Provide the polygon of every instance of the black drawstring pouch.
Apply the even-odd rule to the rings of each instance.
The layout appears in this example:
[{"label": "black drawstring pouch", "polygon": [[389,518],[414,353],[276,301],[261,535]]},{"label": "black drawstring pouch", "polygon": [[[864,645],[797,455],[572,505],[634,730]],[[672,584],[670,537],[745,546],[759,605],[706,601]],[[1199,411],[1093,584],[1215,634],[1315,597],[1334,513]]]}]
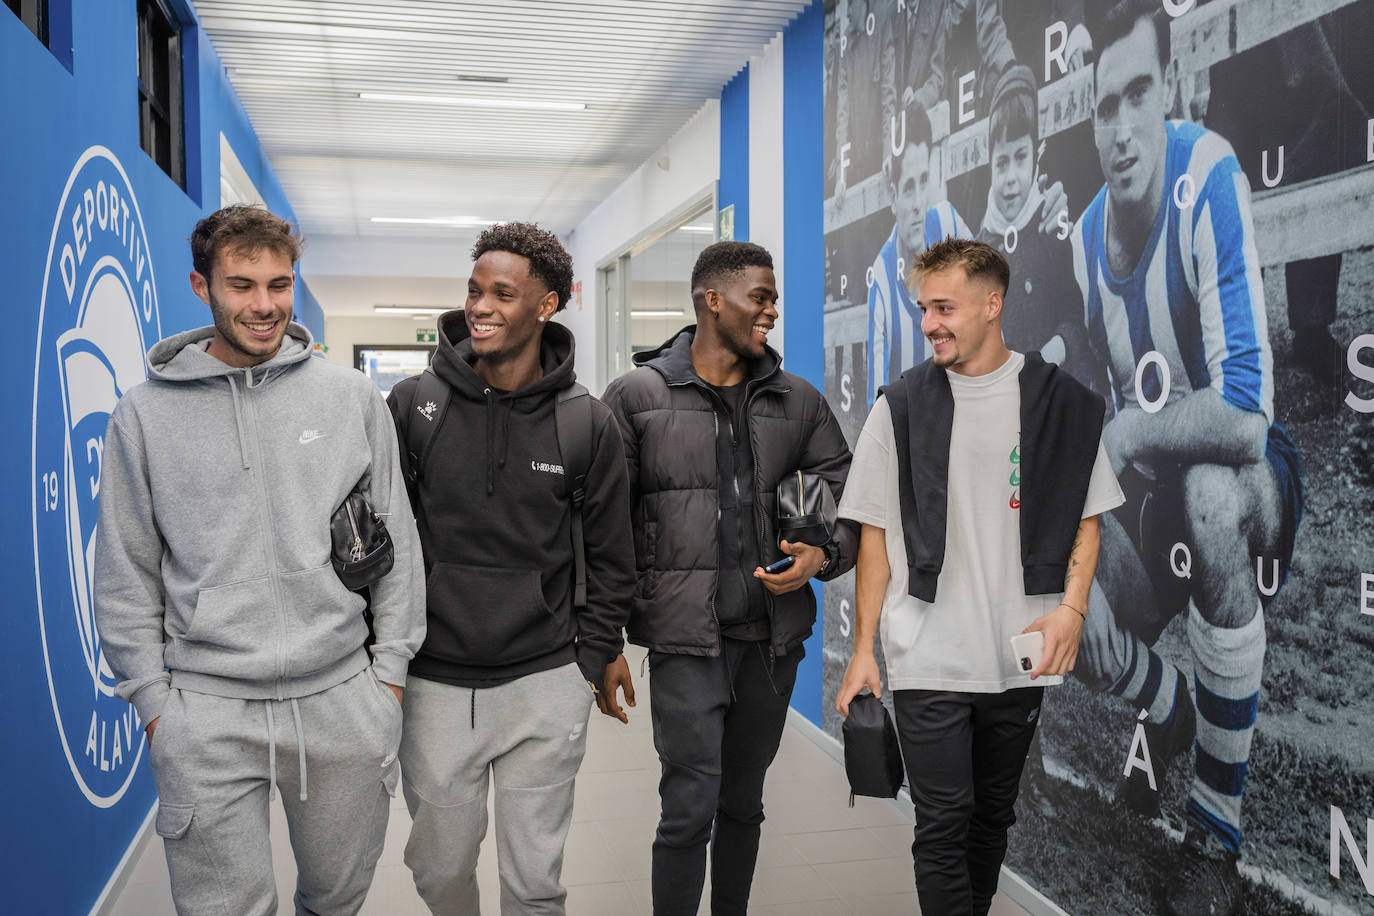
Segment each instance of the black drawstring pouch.
[{"label": "black drawstring pouch", "polygon": [[842,730],[846,774],[851,787],[850,805],[852,808],[855,795],[895,799],[903,783],[903,763],[896,729],[881,700],[870,693],[861,693],[851,701],[848,714],[843,723]]}]

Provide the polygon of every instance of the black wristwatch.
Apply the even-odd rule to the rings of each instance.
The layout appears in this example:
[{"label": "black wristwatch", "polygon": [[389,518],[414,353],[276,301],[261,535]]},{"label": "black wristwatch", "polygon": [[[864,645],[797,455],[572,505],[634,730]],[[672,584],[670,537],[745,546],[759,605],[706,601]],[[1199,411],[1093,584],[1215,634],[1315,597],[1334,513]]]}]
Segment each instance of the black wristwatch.
[{"label": "black wristwatch", "polygon": [[825,554],[825,559],[817,572],[816,576],[822,576],[831,572],[839,560],[839,548],[832,539],[820,547]]}]

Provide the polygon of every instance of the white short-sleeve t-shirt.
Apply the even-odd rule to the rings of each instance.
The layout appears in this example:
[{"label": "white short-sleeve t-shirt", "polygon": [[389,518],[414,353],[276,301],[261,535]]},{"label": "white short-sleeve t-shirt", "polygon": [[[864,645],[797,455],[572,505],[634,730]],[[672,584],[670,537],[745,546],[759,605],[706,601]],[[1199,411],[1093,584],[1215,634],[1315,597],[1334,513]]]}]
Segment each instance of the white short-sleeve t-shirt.
[{"label": "white short-sleeve t-shirt", "polygon": [[[1015,352],[999,369],[977,378],[948,373],[955,404],[950,446],[945,556],[933,604],[908,595],[907,557],[903,538],[894,432],[887,398],[880,398],[871,410],[858,440],[838,515],[883,529],[891,573],[883,601],[879,625],[890,689],[923,689],[986,693],[1062,683],[1062,677],[1041,677],[1032,682],[1013,656],[1008,639],[1059,605],[1063,593],[1028,597],[1024,592],[1019,519],[1020,473],[1020,373],[1025,357]],[[1098,515],[1124,503],[1124,497],[1100,441],[1082,517]]]}]

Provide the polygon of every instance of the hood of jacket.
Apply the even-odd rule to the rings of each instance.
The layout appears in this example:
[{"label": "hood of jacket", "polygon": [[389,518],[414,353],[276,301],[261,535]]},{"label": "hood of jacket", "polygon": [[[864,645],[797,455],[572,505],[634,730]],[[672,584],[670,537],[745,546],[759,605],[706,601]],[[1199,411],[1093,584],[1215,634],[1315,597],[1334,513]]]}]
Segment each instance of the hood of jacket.
[{"label": "hood of jacket", "polygon": [[[686,384],[694,381],[702,381],[696,372],[692,358],[691,348],[698,325],[691,325],[683,328],[655,349],[635,354],[632,359],[636,366],[648,367],[660,372],[669,385]],[[782,357],[772,348],[765,344],[765,355],[748,363],[749,380],[755,382],[771,379],[781,372]]]},{"label": "hood of jacket", "polygon": [[556,322],[545,324],[540,347],[540,359],[543,375],[540,379],[520,389],[508,392],[492,388],[478,373],[475,366],[476,360],[464,310],[459,309],[442,314],[438,323],[438,345],[432,362],[435,373],[454,388],[456,393],[473,400],[485,400],[490,392],[512,404],[529,399],[537,401],[540,397],[567,387],[576,380],[574,369],[574,337],[566,327]]},{"label": "hood of jacket", "polygon": [[531,414],[560,390],[573,384],[576,379],[574,368],[574,339],[571,331],[559,323],[551,322],[544,327],[540,345],[541,378],[515,391],[506,391],[492,387],[477,371],[475,354],[464,310],[454,310],[441,315],[438,324],[438,345],[432,361],[433,371],[453,388],[454,397],[485,404],[486,484],[488,496],[494,493],[497,473],[505,467],[509,451],[511,413]]},{"label": "hood of jacket", "polygon": [[147,363],[150,378],[170,382],[192,381],[239,374],[246,387],[255,387],[268,381],[285,368],[310,358],[313,353],[313,339],[309,330],[298,323],[290,322],[278,352],[267,361],[248,368],[237,368],[229,366],[207,352],[207,348],[215,333],[214,326],[202,327],[171,336],[156,343],[148,352]]}]

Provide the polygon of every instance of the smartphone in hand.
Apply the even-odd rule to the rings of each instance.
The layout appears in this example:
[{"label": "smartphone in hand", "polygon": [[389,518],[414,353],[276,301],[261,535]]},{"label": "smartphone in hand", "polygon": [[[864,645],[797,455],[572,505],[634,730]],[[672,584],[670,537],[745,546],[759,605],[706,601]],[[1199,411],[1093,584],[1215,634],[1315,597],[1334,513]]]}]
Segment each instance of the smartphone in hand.
[{"label": "smartphone in hand", "polygon": [[1010,637],[1010,641],[1014,656],[1017,660],[1019,668],[1024,672],[1028,673],[1041,663],[1044,647],[1044,634],[1038,630]]},{"label": "smartphone in hand", "polygon": [[770,574],[776,574],[784,571],[794,565],[795,561],[795,556],[789,555],[765,567],[764,572]]}]

